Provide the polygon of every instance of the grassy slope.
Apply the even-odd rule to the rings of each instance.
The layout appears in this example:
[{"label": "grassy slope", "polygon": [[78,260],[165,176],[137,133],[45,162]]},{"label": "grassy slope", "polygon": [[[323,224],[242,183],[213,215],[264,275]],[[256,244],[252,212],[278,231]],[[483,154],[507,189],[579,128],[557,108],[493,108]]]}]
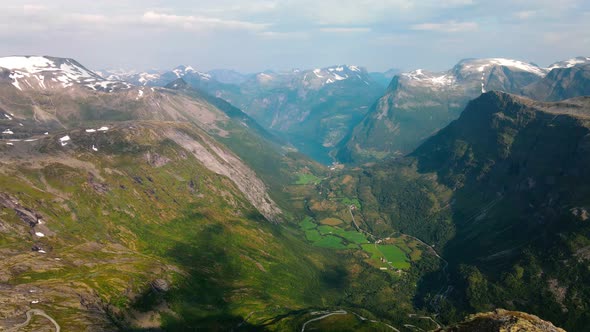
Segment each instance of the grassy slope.
[{"label": "grassy slope", "polygon": [[[16,228],[18,232],[0,233],[0,249],[6,257],[2,262],[3,278],[17,290],[39,289],[40,304],[31,305],[32,294],[5,305],[20,313],[28,307],[42,307],[68,331],[109,326],[106,315],[121,326],[147,327],[160,325],[166,330],[184,330],[197,327],[223,330],[237,326],[247,317],[243,329],[292,329],[300,325],[308,309],[338,307],[369,308],[390,321],[404,321],[405,313],[414,311],[407,285],[415,282],[415,275],[400,279],[381,272],[364,262],[365,256],[359,251],[336,251],[309,245],[300,232],[287,226],[268,224],[230,181],[207,170],[189,153],[161,135],[159,130],[172,124],[142,123],[135,122],[132,129],[123,125],[100,136],[86,135],[75,136],[75,142],[65,147],[60,147],[53,135],[34,143],[21,142],[5,152],[0,180],[4,192],[42,216],[45,236],[38,239],[10,208],[2,208],[1,225]],[[156,279],[165,279],[172,287],[165,293],[155,292],[149,284]],[[167,161],[157,167],[146,160],[147,152]],[[36,243],[49,253],[45,254],[30,251]],[[100,151],[94,152],[88,147],[96,144]],[[98,309],[99,314],[91,313],[88,308]]]},{"label": "grassy slope", "polygon": [[[165,297],[179,318],[167,318],[164,325],[175,326],[176,322],[189,320],[197,326],[204,319],[218,316],[241,317],[254,310],[261,310],[271,304],[290,308],[321,303],[334,295],[323,291],[319,277],[328,254],[317,255],[291,235],[269,225],[247,202],[231,182],[206,170],[193,158],[168,141],[150,138],[143,142],[138,142],[154,133],[140,130],[135,133],[110,133],[106,135],[137,136],[124,143],[114,141],[96,154],[82,149],[72,153],[78,160],[89,163],[97,171],[72,167],[67,159],[53,153],[36,155],[30,160],[34,167],[20,164],[3,167],[2,181],[6,184],[5,191],[46,216],[46,225],[56,234],[37,241],[44,247],[52,247],[49,255],[36,254],[35,258],[44,260],[58,257],[62,259],[58,268],[38,271],[29,270],[11,275],[11,283],[44,284],[57,281],[82,283],[98,291],[104,302],[122,310],[130,304],[125,295],[140,294],[149,289],[148,283],[157,276],[174,282],[174,289]],[[33,239],[25,233],[21,239],[6,234],[2,236],[6,247],[18,246],[29,257]],[[172,162],[158,168],[148,165],[143,156],[146,151],[170,158]],[[107,248],[120,245],[125,255],[113,255]],[[94,249],[76,250],[86,243],[97,243]],[[97,192],[96,183],[106,188],[104,193]],[[123,148],[133,142],[133,152]],[[54,149],[49,142],[46,150]]]}]

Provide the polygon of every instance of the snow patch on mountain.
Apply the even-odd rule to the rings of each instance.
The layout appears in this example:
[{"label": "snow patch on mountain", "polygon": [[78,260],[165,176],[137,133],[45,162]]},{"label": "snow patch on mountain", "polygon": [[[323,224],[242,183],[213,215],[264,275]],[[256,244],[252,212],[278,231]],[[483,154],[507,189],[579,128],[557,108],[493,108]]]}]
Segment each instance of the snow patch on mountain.
[{"label": "snow patch on mountain", "polygon": [[316,77],[321,78],[325,77],[319,74],[323,71],[320,69],[314,69],[313,72],[316,76]]},{"label": "snow patch on mountain", "polygon": [[46,90],[54,85],[63,88],[67,88],[77,85],[85,86],[94,90],[103,90],[109,92],[119,89],[130,89],[130,84],[122,82],[106,80],[99,75],[93,72],[88,70],[74,60],[70,59],[57,58],[34,56],[12,56],[0,58],[0,67],[10,70],[9,78],[12,79],[12,85],[22,91],[26,89],[37,89]]},{"label": "snow patch on mountain", "polygon": [[549,71],[550,70],[558,68],[570,68],[574,67],[578,65],[590,64],[590,57],[578,57],[570,59],[563,61],[562,61],[555,63],[548,67]]},{"label": "snow patch on mountain", "polygon": [[368,78],[366,72],[364,73],[360,67],[352,65],[339,65],[320,69],[318,68],[314,69],[311,71],[315,76],[322,85],[335,83],[335,82],[347,80],[353,78],[366,82]]},{"label": "snow patch on mountain", "polygon": [[40,68],[50,68],[54,66],[54,62],[44,57],[40,57],[36,56],[28,57],[12,56],[10,57],[6,57],[0,58],[0,67],[14,70],[17,69],[31,73],[38,72]]},{"label": "snow patch on mountain", "polygon": [[139,73],[138,76],[139,74],[138,82],[143,85],[145,85],[152,81],[155,81],[161,78],[160,74],[152,74],[145,72],[143,73]]},{"label": "snow patch on mountain", "polygon": [[437,86],[446,86],[451,85],[455,82],[455,78],[452,74],[448,73],[432,73],[425,71],[421,69],[416,70],[411,72],[401,74],[403,77],[416,83],[420,83],[428,85]]},{"label": "snow patch on mountain", "polygon": [[206,73],[200,72],[196,70],[191,66],[180,66],[178,67],[172,71],[177,77],[178,78],[182,78],[190,74],[199,76],[201,79],[205,80],[209,80],[211,79],[211,75]]},{"label": "snow patch on mountain", "polygon": [[488,58],[484,59],[474,59],[462,60],[459,64],[462,70],[468,71],[472,71],[483,72],[488,68],[494,66],[502,66],[507,67],[513,70],[528,72],[541,77],[545,76],[548,72],[547,69],[542,68],[533,64],[517,60],[502,58]]},{"label": "snow patch on mountain", "polygon": [[71,139],[69,135],[68,135],[61,137],[59,140],[59,141],[61,145],[62,146],[66,146]]},{"label": "snow patch on mountain", "polygon": [[349,75],[345,75],[345,77],[343,77],[337,74],[332,75],[334,76],[334,79],[341,81],[339,80],[344,80],[349,77],[347,76]]}]

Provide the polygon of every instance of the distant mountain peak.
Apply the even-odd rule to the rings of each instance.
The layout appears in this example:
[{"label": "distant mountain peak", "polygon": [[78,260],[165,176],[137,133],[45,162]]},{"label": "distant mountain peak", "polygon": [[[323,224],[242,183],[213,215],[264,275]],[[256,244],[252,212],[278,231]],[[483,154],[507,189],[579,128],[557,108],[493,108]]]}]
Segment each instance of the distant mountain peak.
[{"label": "distant mountain peak", "polygon": [[512,59],[504,58],[483,58],[479,59],[463,59],[454,67],[457,70],[484,72],[495,66],[500,66],[510,68],[511,70],[527,72],[534,74],[541,77],[547,74],[547,69],[542,68],[534,64]]},{"label": "distant mountain peak", "polygon": [[194,69],[192,66],[188,65],[183,65],[176,67],[172,72],[179,78],[183,77],[186,75],[190,74],[197,75],[202,79],[206,80],[210,80],[211,79],[211,75],[206,73],[200,72]]},{"label": "distant mountain peak", "polygon": [[364,81],[365,84],[370,85],[369,81],[372,80],[365,69],[361,67],[353,65],[337,65],[333,66],[305,71],[304,81],[315,81],[319,80],[322,81],[321,86],[338,82],[350,79],[356,79]]},{"label": "distant mountain peak", "polygon": [[461,60],[450,70],[442,72],[432,72],[421,69],[399,74],[409,85],[427,87],[439,89],[468,82],[479,82],[482,93],[488,90],[488,84],[494,77],[507,69],[511,72],[537,79],[545,76],[549,70],[538,66],[534,64],[512,59],[502,58],[489,58],[475,59],[471,58]]},{"label": "distant mountain peak", "polygon": [[46,56],[10,56],[0,58],[0,67],[7,69],[11,73],[7,76],[11,80],[12,85],[19,90],[43,90],[53,88],[67,88],[75,86],[81,86],[95,90],[110,92],[121,89],[131,89],[131,84],[116,80],[109,80],[102,77],[96,73],[89,70],[75,60],[68,58],[61,58]]},{"label": "distant mountain peak", "polygon": [[182,90],[190,88],[190,85],[182,78],[178,78],[178,79],[166,85],[165,88],[173,90]]},{"label": "distant mountain peak", "polygon": [[590,64],[590,57],[579,56],[574,58],[558,62],[555,63],[548,67],[549,71],[550,70],[557,68],[571,68],[580,65]]},{"label": "distant mountain peak", "polygon": [[451,85],[456,81],[456,77],[449,73],[432,73],[421,69],[418,69],[413,71],[400,74],[404,77],[415,82],[419,82],[425,84],[436,86],[444,86]]},{"label": "distant mountain peak", "polygon": [[333,66],[325,68],[324,69],[329,71],[332,72],[334,71],[339,72],[351,71],[356,72],[360,72],[362,71],[361,67],[354,65],[336,65],[338,66]]}]

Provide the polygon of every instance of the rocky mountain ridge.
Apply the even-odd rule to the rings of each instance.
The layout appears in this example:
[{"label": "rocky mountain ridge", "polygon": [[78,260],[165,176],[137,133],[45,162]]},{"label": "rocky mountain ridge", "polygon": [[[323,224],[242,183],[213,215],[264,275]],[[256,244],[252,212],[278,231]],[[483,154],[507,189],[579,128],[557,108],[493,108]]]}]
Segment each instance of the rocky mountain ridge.
[{"label": "rocky mountain ridge", "polygon": [[120,80],[113,80],[105,79],[97,74],[87,69],[76,61],[72,59],[59,58],[44,56],[13,56],[0,58],[0,78],[11,82],[14,87],[20,90],[35,89],[53,89],[68,88],[76,85],[95,90],[110,92],[123,89],[131,89],[131,84]]},{"label": "rocky mountain ridge", "polygon": [[[386,93],[372,107],[365,117],[351,132],[348,139],[344,141],[338,151],[340,161],[354,161],[358,162],[379,160],[389,156],[402,155],[410,152],[428,137],[458,117],[468,101],[487,91],[498,91],[534,97],[543,100],[557,100],[582,95],[583,92],[568,94],[560,93],[565,88],[555,90],[553,97],[547,86],[558,84],[544,81],[562,81],[568,75],[557,73],[565,71],[583,71],[586,59],[581,57],[556,63],[547,68],[542,68],[536,65],[515,60],[500,58],[462,60],[450,70],[439,73],[433,73],[419,69],[414,71],[400,74],[393,79]],[[587,84],[583,83],[584,76],[573,84],[583,89]]]},{"label": "rocky mountain ridge", "polygon": [[[160,88],[136,87],[125,82],[107,80],[88,70],[74,60],[45,57],[10,57],[0,59],[0,66],[10,67],[8,79],[0,83],[0,111],[3,117],[0,121],[2,143],[7,147],[16,149],[40,140],[45,141],[47,137],[55,139],[66,149],[77,144],[74,137],[69,131],[81,127],[87,129],[86,135],[96,135],[97,131],[107,131],[121,122],[136,121],[156,121],[189,122],[213,136],[228,137],[234,134],[227,126],[235,120],[202,98],[194,98],[172,90]],[[281,212],[277,205],[268,195],[266,186],[249,167],[225,147],[214,144],[212,140],[203,136],[199,139],[205,143],[190,143],[185,139],[178,139],[184,143],[202,147],[200,157],[203,164],[216,173],[225,175],[234,182],[269,221],[278,221]],[[92,145],[87,149],[99,149],[103,147]],[[23,108],[19,100],[31,106]],[[185,136],[172,135],[176,138]]]}]

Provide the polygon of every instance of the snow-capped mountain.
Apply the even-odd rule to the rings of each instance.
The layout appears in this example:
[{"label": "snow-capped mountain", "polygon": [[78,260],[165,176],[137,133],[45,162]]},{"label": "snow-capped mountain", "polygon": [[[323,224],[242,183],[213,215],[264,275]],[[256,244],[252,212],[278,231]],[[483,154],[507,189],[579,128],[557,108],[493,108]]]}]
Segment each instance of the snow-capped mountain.
[{"label": "snow-capped mountain", "polygon": [[373,80],[365,69],[354,65],[338,65],[328,67],[302,70],[298,69],[279,72],[267,71],[253,75],[240,85],[233,88],[226,86],[212,89],[207,92],[229,101],[255,119],[264,127],[285,136],[289,141],[306,153],[313,156],[316,160],[329,161],[328,150],[338,144],[356,122],[363,117],[371,105],[384,91],[384,87]]},{"label": "snow-capped mountain", "polygon": [[558,68],[570,68],[582,65],[590,64],[590,57],[576,57],[571,59],[563,61],[557,62],[549,66],[548,69],[550,70]]},{"label": "snow-capped mountain", "polygon": [[59,58],[44,56],[12,56],[0,58],[0,79],[9,80],[14,87],[19,90],[60,89],[74,87],[83,87],[94,90],[109,92],[122,89],[131,89],[131,84],[122,81],[106,79],[94,72],[89,70],[73,59]]},{"label": "snow-capped mountain", "polygon": [[191,85],[217,95],[223,95],[223,90],[231,89],[230,86],[256,85],[285,86],[293,87],[301,85],[311,89],[320,89],[326,85],[350,79],[363,81],[367,86],[373,83],[365,69],[354,65],[343,65],[307,70],[296,69],[282,72],[266,71],[248,75],[244,75],[232,70],[214,70],[206,73],[196,70],[191,66],[183,65],[170,70],[135,72],[116,70],[106,70],[100,71],[101,75],[111,80],[120,80],[141,86],[157,86],[162,87],[180,78],[184,80]]},{"label": "snow-capped mountain", "polygon": [[196,79],[208,81],[211,80],[211,75],[195,70],[192,66],[182,65],[170,70],[153,70],[141,72],[114,70],[105,70],[101,71],[102,75],[110,79],[116,79],[126,81],[135,85],[142,86],[157,86],[162,87],[179,78],[182,78],[188,81]]},{"label": "snow-capped mountain", "polygon": [[537,100],[552,101],[557,101],[575,97],[586,96],[590,96],[590,57],[579,57],[557,63],[550,66],[551,70],[544,78],[526,87],[524,91],[524,95]]},{"label": "snow-capped mountain", "polygon": [[[482,93],[493,90],[522,95],[531,95],[531,91],[537,91],[536,96],[547,95],[546,91],[553,90],[552,100],[559,100],[561,96],[569,95],[562,92],[563,77],[577,75],[578,80],[585,80],[584,70],[572,70],[589,63],[590,58],[580,57],[556,63],[547,68],[543,68],[531,63],[505,58],[463,59],[449,70],[441,72],[431,72],[420,69],[400,74],[394,77],[386,93],[373,107],[362,122],[357,125],[345,146],[337,152],[342,161],[367,161],[381,158],[390,154],[404,154],[410,152],[429,136],[459,116],[469,101],[477,97]],[[550,77],[556,77],[560,84],[550,80],[533,89],[528,88]],[[565,73],[553,73],[561,68],[573,69]],[[579,91],[574,93],[571,89],[565,89],[574,94],[568,96],[579,95]]]},{"label": "snow-capped mountain", "polygon": [[[550,71],[533,64],[511,59],[499,58],[490,58],[486,59],[468,59],[462,60],[450,70],[443,72],[431,72],[420,69],[402,74],[399,76],[404,83],[414,86],[419,86],[437,89],[445,89],[460,85],[464,86],[471,85],[475,82],[481,84],[481,92],[488,90],[501,90],[509,92],[516,92],[513,90],[521,88],[546,75]],[[510,78],[506,77],[509,74]]]},{"label": "snow-capped mountain", "polygon": [[366,85],[374,83],[365,69],[354,65],[339,65],[324,68],[320,68],[305,70],[295,69],[290,71],[280,72],[269,71],[258,73],[244,83],[247,84],[260,84],[270,86],[286,86],[294,88],[301,87],[308,89],[316,90],[335,83],[345,81],[352,81],[361,82]]},{"label": "snow-capped mountain", "polygon": [[359,80],[363,81],[366,86],[370,84],[367,79],[368,73],[363,69],[357,66],[351,65],[340,65],[342,66],[337,66],[320,69],[315,69],[311,72],[315,75],[310,77],[309,73],[306,73],[304,77],[304,82],[307,78],[310,81],[316,81],[321,82],[322,85],[331,84],[339,81],[343,81],[348,79]]}]

